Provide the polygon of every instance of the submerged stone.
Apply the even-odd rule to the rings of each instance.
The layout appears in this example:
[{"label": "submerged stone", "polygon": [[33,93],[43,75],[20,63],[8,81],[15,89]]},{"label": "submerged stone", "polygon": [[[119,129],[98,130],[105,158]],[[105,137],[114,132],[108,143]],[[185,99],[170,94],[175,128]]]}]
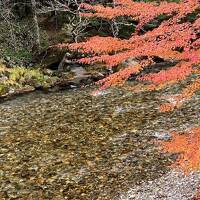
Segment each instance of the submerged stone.
[{"label": "submerged stone", "polygon": [[[50,198],[55,199],[85,200],[98,199],[107,200],[119,198],[122,192],[125,192],[133,185],[160,177],[169,170],[170,160],[169,156],[161,154],[156,147],[152,139],[152,133],[156,133],[162,129],[169,130],[182,124],[190,123],[191,124],[195,122],[195,114],[199,108],[197,104],[192,110],[191,108],[187,118],[180,117],[180,111],[172,113],[166,120],[165,114],[159,114],[156,108],[159,101],[151,94],[146,93],[142,98],[140,95],[126,95],[128,92],[124,89],[115,89],[109,90],[109,94],[100,96],[97,98],[90,95],[93,89],[88,88],[74,91],[69,91],[45,94],[37,92],[9,101],[2,103],[0,107],[0,127],[4,127],[0,142],[0,198],[17,198],[32,199],[30,198],[46,199]],[[118,107],[127,108],[132,108],[127,112],[122,112],[117,115],[113,114]],[[157,138],[164,138],[168,135],[156,135]],[[183,108],[182,113],[185,112]]]}]

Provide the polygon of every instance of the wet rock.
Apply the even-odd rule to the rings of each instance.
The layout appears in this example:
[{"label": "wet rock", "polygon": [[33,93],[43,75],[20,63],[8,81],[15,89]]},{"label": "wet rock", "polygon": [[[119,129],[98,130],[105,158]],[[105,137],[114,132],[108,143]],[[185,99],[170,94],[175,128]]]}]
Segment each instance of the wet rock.
[{"label": "wet rock", "polygon": [[57,70],[59,65],[65,54],[65,52],[60,50],[57,48],[49,48],[47,49],[39,54],[40,55],[36,55],[33,62],[38,63],[41,65],[45,66],[45,68],[47,68],[51,70]]},{"label": "wet rock", "polygon": [[195,194],[197,191],[197,187],[199,184],[199,180],[200,176],[199,172],[185,176],[182,172],[174,170],[169,172],[165,175],[153,181],[149,181],[138,186],[135,186],[129,190],[126,194],[121,194],[120,200],[145,200],[147,199],[152,200],[188,200],[192,199]]},{"label": "wet rock", "polygon": [[0,83],[2,83],[8,80],[8,77],[6,75],[2,74],[0,74]]},{"label": "wet rock", "polygon": [[128,66],[134,66],[138,64],[139,62],[134,58],[130,58],[128,59],[122,63],[123,65]]},{"label": "wet rock", "polygon": [[111,89],[106,89],[108,90],[103,90],[91,93],[93,94],[91,95],[97,97],[106,95],[111,93]]},{"label": "wet rock", "polygon": [[153,137],[159,140],[163,140],[166,141],[171,139],[171,135],[168,133],[154,132],[156,133],[152,134],[152,138]]},{"label": "wet rock", "polygon": [[46,75],[51,76],[53,75],[54,71],[47,68],[48,69],[43,69],[43,73]]}]

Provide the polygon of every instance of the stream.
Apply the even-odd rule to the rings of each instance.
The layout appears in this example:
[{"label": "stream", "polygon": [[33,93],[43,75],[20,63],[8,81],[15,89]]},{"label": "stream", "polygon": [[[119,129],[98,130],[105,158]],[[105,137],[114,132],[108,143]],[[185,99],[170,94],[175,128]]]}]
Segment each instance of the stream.
[{"label": "stream", "polygon": [[195,98],[180,109],[170,113],[160,113],[158,109],[159,105],[163,101],[160,93],[156,92],[135,94],[128,90],[124,87],[119,89],[115,88],[104,91],[95,96],[90,95],[94,88],[88,88],[66,91],[48,93],[36,92],[22,96],[12,100],[6,101],[0,104],[0,199],[47,199],[60,200],[64,199],[71,200],[102,200],[119,199],[120,195],[135,185],[141,184],[149,180],[153,180],[166,174],[170,170],[170,165],[174,159],[174,156],[165,154],[161,152],[154,142],[160,140],[168,140],[170,137],[169,132],[175,130],[182,130],[196,125],[199,121],[200,106]]}]

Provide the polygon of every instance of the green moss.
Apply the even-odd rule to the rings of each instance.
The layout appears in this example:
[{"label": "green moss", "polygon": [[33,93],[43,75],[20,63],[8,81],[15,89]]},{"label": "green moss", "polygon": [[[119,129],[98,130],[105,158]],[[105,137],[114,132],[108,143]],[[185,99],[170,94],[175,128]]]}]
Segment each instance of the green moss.
[{"label": "green moss", "polygon": [[9,94],[10,92],[13,93],[17,93],[25,91],[33,90],[36,88],[47,88],[54,84],[57,80],[56,76],[51,77],[53,76],[45,75],[43,72],[40,68],[33,68],[19,67],[7,68],[4,64],[0,63],[0,74],[2,77],[0,80],[0,96]]},{"label": "green moss", "polygon": [[4,95],[2,94],[6,93],[7,89],[6,85],[2,84],[0,84],[0,95]]},{"label": "green moss", "polygon": [[42,84],[46,82],[45,77],[39,69],[34,69],[22,67],[17,67],[10,69],[9,80],[9,81],[14,82],[18,82],[20,84],[25,85],[23,84],[28,84],[33,85],[29,83],[38,83]]}]

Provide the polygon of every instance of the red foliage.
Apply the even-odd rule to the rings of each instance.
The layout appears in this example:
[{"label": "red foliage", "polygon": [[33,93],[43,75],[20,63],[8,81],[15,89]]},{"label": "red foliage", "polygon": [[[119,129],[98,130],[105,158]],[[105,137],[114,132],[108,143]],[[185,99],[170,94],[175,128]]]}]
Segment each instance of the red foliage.
[{"label": "red foliage", "polygon": [[[86,42],[70,44],[62,44],[58,46],[61,48],[68,48],[72,50],[76,50],[88,54],[87,57],[79,59],[78,62],[90,64],[95,63],[102,62],[109,68],[117,66],[130,58],[134,58],[138,60],[138,64],[133,66],[129,65],[117,72],[99,81],[97,84],[101,85],[100,89],[105,89],[112,86],[123,84],[130,76],[134,74],[138,75],[137,80],[142,82],[149,83],[149,85],[143,85],[144,90],[158,90],[168,85],[180,82],[192,74],[196,74],[190,84],[185,87],[179,95],[172,97],[169,103],[161,105],[160,110],[165,113],[181,106],[184,100],[191,98],[200,88],[199,66],[200,62],[200,15],[197,15],[196,20],[192,21],[187,20],[187,16],[192,13],[198,13],[200,9],[200,0],[182,0],[178,3],[170,3],[163,1],[159,3],[152,3],[136,2],[132,0],[115,0],[115,7],[105,7],[101,5],[97,5],[93,6],[85,3],[80,6],[88,11],[81,14],[86,17],[95,17],[104,18],[109,20],[123,16],[127,16],[138,22],[135,31],[129,39],[122,39],[110,37],[101,37],[97,36],[89,38]],[[160,143],[164,151],[172,153],[181,153],[174,166],[180,166],[186,173],[200,168],[200,127],[197,127],[184,134],[173,133],[173,137],[171,141]],[[141,76],[140,73],[143,69],[153,64],[153,57],[158,57],[168,61],[177,62],[175,66],[161,71],[157,73],[151,73]],[[144,26],[161,15],[167,16],[154,30],[144,32]],[[141,89],[141,84],[138,85],[137,89]]]},{"label": "red foliage", "polygon": [[[108,87],[123,84],[132,74],[138,74],[146,67],[153,64],[152,58],[156,56],[165,60],[176,61],[180,61],[176,65],[166,70],[163,70],[157,73],[152,73],[137,77],[137,80],[148,82],[150,86],[144,86],[144,89],[149,90],[158,90],[168,85],[176,83],[185,79],[193,73],[199,74],[200,54],[200,18],[198,18],[192,22],[185,20],[187,15],[196,12],[200,7],[200,0],[183,0],[178,3],[174,2],[170,3],[163,1],[159,3],[153,3],[135,2],[132,0],[115,0],[116,7],[105,7],[101,5],[97,5],[93,6],[88,4],[83,3],[81,6],[90,12],[81,14],[87,17],[97,17],[111,19],[123,16],[128,16],[137,21],[138,23],[136,30],[128,40],[110,37],[101,37],[97,36],[89,38],[86,42],[57,45],[61,48],[68,48],[72,50],[77,50],[81,52],[88,53],[90,56],[78,60],[78,62],[89,64],[93,63],[102,62],[109,68],[115,67],[130,58],[136,58],[140,62],[134,66],[129,66],[97,82],[97,84],[101,85],[100,89],[105,89]],[[160,110],[163,112],[170,111],[180,106],[184,100],[192,97],[200,88],[199,78],[196,78],[196,80],[185,88],[180,95],[175,98],[172,102],[161,105]],[[145,25],[154,19],[163,14],[169,17],[165,20],[156,28],[143,34],[139,32]]]},{"label": "red foliage", "polygon": [[[200,7],[199,0],[183,0],[178,3],[172,2],[170,3],[163,1],[159,3],[152,3],[136,2],[132,0],[115,0],[115,7],[105,7],[102,5],[90,5],[84,3],[80,5],[88,12],[82,13],[83,16],[88,17],[96,17],[109,19],[117,18],[123,16],[128,16],[138,22],[136,30],[129,39],[122,39],[110,37],[103,37],[97,36],[89,38],[87,41],[78,43],[57,45],[61,48],[68,48],[72,50],[76,50],[88,54],[87,57],[79,59],[78,62],[89,64],[100,62],[105,63],[106,66],[110,68],[117,66],[130,58],[136,58],[140,62],[134,66],[129,66],[96,83],[101,85],[100,89],[105,89],[108,87],[123,84],[132,74],[138,74],[146,67],[153,64],[152,59],[154,57],[159,57],[165,60],[180,62],[178,64],[166,70],[163,70],[157,73],[152,73],[137,77],[137,80],[150,83],[150,85],[145,87],[145,89],[156,90],[163,88],[164,86],[176,83],[185,79],[192,73],[199,73],[198,66],[200,62],[200,20],[199,16],[192,22],[185,20],[187,15],[196,12]],[[177,103],[169,103],[161,106],[161,111],[169,111],[180,105],[184,98],[190,98],[200,87],[199,79],[198,79],[185,88],[182,93],[175,99]],[[160,25],[156,28],[143,34],[139,32],[143,29],[145,25],[161,15],[165,15],[169,17],[166,20],[162,21]]]},{"label": "red foliage", "polygon": [[179,81],[185,79],[185,77],[189,75],[193,72],[192,63],[190,62],[181,62],[183,63],[178,63],[176,66],[171,68],[167,70],[163,70],[158,73],[151,73],[142,77],[139,77],[138,80],[143,80],[151,82],[156,85],[159,85],[168,82],[172,81],[174,82]]},{"label": "red foliage", "polygon": [[153,3],[135,2],[131,0],[115,0],[115,3],[118,5],[114,7],[116,8],[106,7],[105,7],[101,5],[92,6],[87,4],[82,3],[82,7],[88,10],[95,11],[95,13],[84,13],[81,15],[88,17],[99,17],[108,19],[112,19],[121,16],[128,16],[139,22],[137,29],[138,30],[144,26],[144,25],[152,20],[158,16],[162,14],[171,15],[176,14],[176,20],[180,19],[188,13],[191,13],[194,9],[198,8],[199,4],[198,0],[192,0],[182,1],[180,4],[176,3],[168,3],[164,1],[159,4]]},{"label": "red foliage", "polygon": [[[72,50],[76,50],[88,54],[87,57],[79,59],[78,62],[89,64],[93,63],[102,62],[109,68],[115,67],[130,58],[136,58],[140,62],[134,66],[129,66],[113,74],[98,82],[97,84],[101,85],[100,89],[105,89],[108,87],[123,84],[132,74],[139,74],[144,68],[153,64],[152,58],[159,57],[165,60],[175,61],[179,63],[167,70],[163,70],[157,73],[152,73],[137,77],[137,80],[146,82],[150,84],[149,86],[145,86],[145,89],[152,90],[157,90],[169,85],[176,83],[185,79],[193,73],[199,74],[200,52],[200,21],[199,14],[193,22],[186,20],[187,16],[192,13],[199,12],[200,6],[199,0],[182,0],[178,3],[172,2],[171,3],[163,1],[159,3],[154,3],[136,2],[132,0],[115,0],[115,7],[105,7],[102,5],[97,5],[81,4],[82,8],[88,11],[81,14],[86,17],[96,17],[110,19],[127,16],[138,22],[136,30],[129,39],[122,39],[110,37],[103,37],[97,36],[89,38],[87,41],[78,43],[68,44],[63,44],[57,45],[61,48],[68,48]],[[199,77],[196,80],[184,89],[180,95],[175,99],[174,103],[165,104],[161,106],[161,111],[170,111],[177,107],[179,107],[183,100],[191,97],[200,88]],[[157,27],[142,34],[141,33],[145,25],[161,15],[169,16]]]},{"label": "red foliage", "polygon": [[181,133],[175,133],[177,132],[172,133],[172,140],[164,142],[161,142],[160,144],[165,152],[174,153],[179,153],[179,157],[173,165],[173,167],[180,167],[186,174],[192,171],[199,170],[200,166],[200,127],[196,127],[185,133],[179,134]]},{"label": "red foliage", "polygon": [[[97,84],[101,85],[100,89],[105,89],[112,86],[123,84],[130,76],[134,74],[138,75],[137,80],[142,82],[149,83],[149,85],[143,85],[143,89],[148,90],[158,90],[168,85],[180,82],[192,74],[197,74],[191,83],[178,95],[170,98],[170,102],[162,105],[159,109],[163,112],[171,111],[176,108],[180,107],[185,100],[192,97],[200,88],[199,68],[200,60],[200,17],[198,14],[195,20],[191,22],[186,19],[189,14],[199,12],[200,8],[200,0],[182,0],[178,3],[174,2],[170,3],[163,1],[159,3],[152,3],[136,2],[132,0],[115,0],[115,7],[105,7],[101,5],[97,5],[93,6],[85,3],[81,5],[87,12],[81,14],[86,17],[93,17],[104,18],[109,20],[123,16],[127,16],[138,22],[135,31],[129,39],[122,39],[110,37],[101,37],[97,36],[89,38],[87,41],[78,43],[57,45],[61,48],[68,48],[72,50],[76,50],[88,54],[87,57],[79,59],[77,62],[89,64],[101,62],[105,64],[109,68],[117,66],[130,58],[134,58],[138,60],[138,64],[133,66],[129,65],[117,72],[99,81]],[[187,133],[181,135],[177,133],[173,133],[173,137],[171,141],[160,143],[165,151],[175,153],[181,153],[177,161],[174,165],[182,168],[187,173],[193,170],[200,168],[200,127],[196,127]],[[177,62],[175,66],[161,71],[157,73],[151,73],[141,76],[140,73],[143,69],[153,64],[153,57],[158,57],[168,61]],[[161,15],[167,16],[154,30],[144,32],[144,26]],[[137,89],[141,89],[141,84],[138,85]]]}]

